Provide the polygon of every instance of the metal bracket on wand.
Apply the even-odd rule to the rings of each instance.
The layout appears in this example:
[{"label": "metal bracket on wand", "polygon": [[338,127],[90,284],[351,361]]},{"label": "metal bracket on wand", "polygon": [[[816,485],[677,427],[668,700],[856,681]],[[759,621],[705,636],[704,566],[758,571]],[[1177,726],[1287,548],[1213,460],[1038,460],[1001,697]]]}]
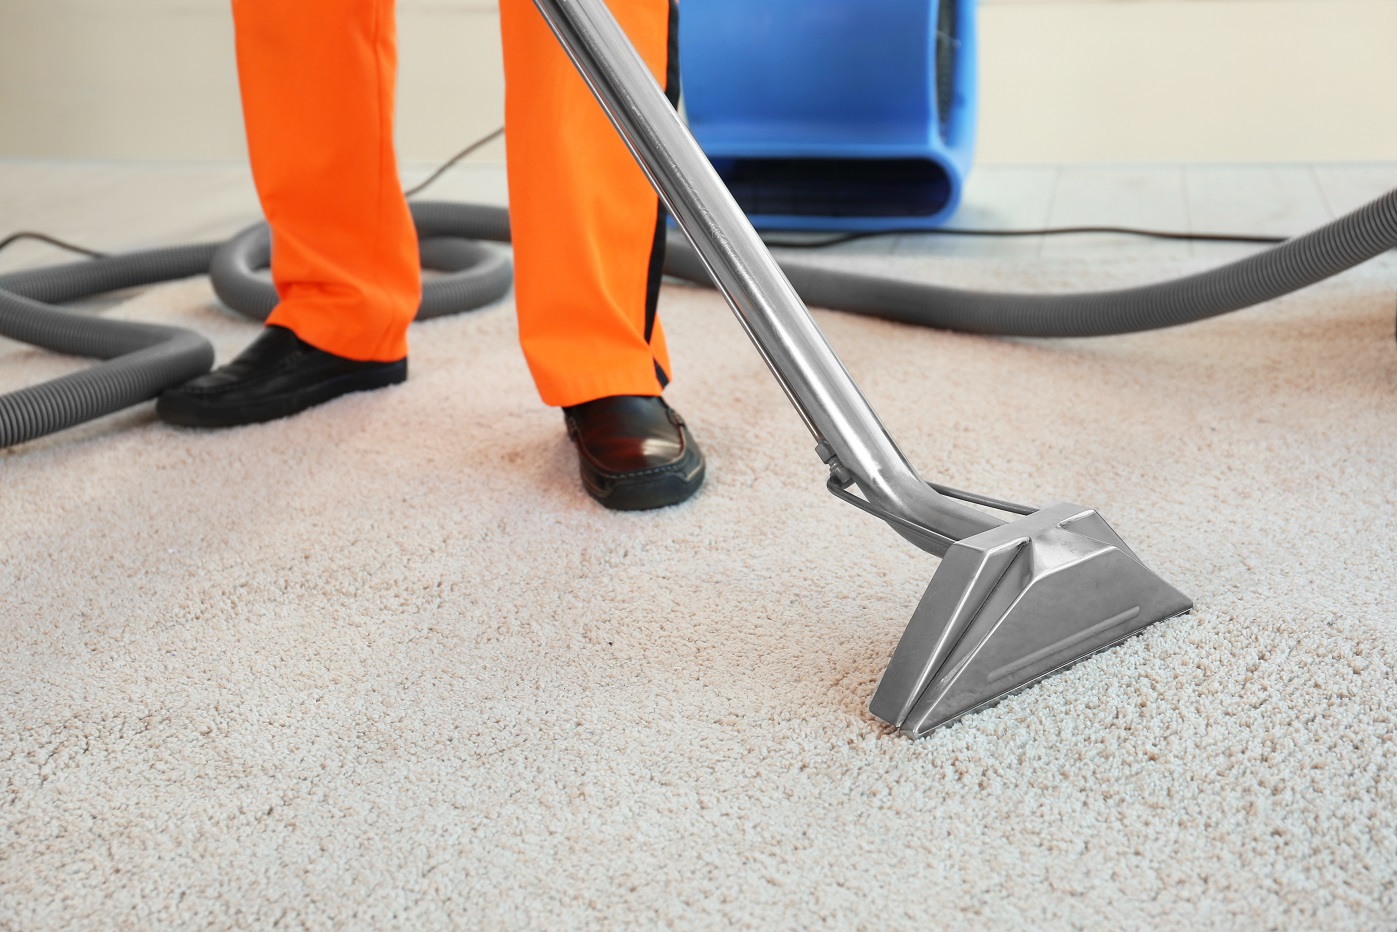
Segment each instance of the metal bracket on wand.
[{"label": "metal bracket on wand", "polygon": [[[601,0],[534,0],[537,7],[702,260],[716,284],[815,438],[832,450],[869,502],[902,520],[891,525],[906,538],[937,556],[944,554],[949,543],[1003,524],[1000,519],[938,494],[921,479],[897,447],[821,333],[795,291],[667,99],[652,74]],[[930,529],[931,534],[910,532],[908,526]]]}]

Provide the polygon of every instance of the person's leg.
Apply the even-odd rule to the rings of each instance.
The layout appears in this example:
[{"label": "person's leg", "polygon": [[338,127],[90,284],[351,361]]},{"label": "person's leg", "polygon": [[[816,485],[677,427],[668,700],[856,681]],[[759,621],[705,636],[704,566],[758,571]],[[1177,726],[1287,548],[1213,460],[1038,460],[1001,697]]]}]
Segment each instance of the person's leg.
[{"label": "person's leg", "polygon": [[396,44],[393,0],[233,0],[238,67],[250,159],[260,202],[272,232],[272,274],[280,299],[261,338],[233,363],[162,397],[161,416],[174,422],[201,425],[241,423],[286,415],[346,392],[400,381],[406,376],[407,330],[420,301],[420,275],[415,232],[398,177],[393,138]]},{"label": "person's leg", "polygon": [[[506,121],[511,223],[515,250],[516,292],[521,344],[543,402],[565,409],[569,433],[577,444],[586,490],[609,508],[655,508],[688,498],[703,481],[703,458],[682,420],[658,398],[671,377],[664,333],[655,313],[663,260],[665,216],[654,190],[530,0],[503,0],[501,13],[506,79]],[[677,10],[672,0],[611,0],[609,7],[673,102],[678,99]]]}]

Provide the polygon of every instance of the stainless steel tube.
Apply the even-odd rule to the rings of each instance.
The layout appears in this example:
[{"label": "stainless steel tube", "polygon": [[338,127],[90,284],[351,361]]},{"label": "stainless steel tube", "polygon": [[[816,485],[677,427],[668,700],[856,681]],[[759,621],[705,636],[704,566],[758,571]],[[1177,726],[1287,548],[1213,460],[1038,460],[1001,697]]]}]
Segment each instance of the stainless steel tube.
[{"label": "stainless steel tube", "polygon": [[538,8],[702,260],[749,335],[816,439],[826,443],[871,503],[926,531],[916,534],[894,524],[899,533],[939,556],[950,544],[1005,522],[936,493],[921,479],[897,447],[817,327],[802,302],[702,152],[602,0],[534,0]]}]

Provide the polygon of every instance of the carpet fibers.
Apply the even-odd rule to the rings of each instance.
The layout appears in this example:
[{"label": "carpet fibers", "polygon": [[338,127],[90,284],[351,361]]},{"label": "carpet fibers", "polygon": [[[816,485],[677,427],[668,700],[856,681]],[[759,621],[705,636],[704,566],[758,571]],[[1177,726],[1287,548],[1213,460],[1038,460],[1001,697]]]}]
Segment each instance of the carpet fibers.
[{"label": "carpet fibers", "polygon": [[[1397,353],[1393,340],[1393,261],[1386,260],[1261,308],[1158,334],[1059,342],[975,338],[820,311],[816,318],[910,459],[928,478],[1021,501],[1093,505],[1158,573],[1195,599],[1198,608],[999,705],[916,743],[894,735],[865,712],[880,673],[936,565],[881,524],[828,496],[811,440],[722,301],[711,291],[667,286],[662,302],[678,377],[667,397],[690,421],[709,458],[709,483],[692,502],[653,514],[609,514],[581,492],[559,414],[539,405],[518,349],[511,303],[413,328],[410,381],[271,424],[204,433],[162,426],[147,405],[0,454],[0,929],[549,927],[1377,929],[1397,926]],[[969,284],[1041,290],[1131,283],[1194,269],[1193,263],[844,260],[862,267]],[[190,325],[212,336],[226,361],[257,329],[219,309],[203,279],[136,294],[106,313]],[[0,345],[0,389],[8,390],[84,363]]]}]

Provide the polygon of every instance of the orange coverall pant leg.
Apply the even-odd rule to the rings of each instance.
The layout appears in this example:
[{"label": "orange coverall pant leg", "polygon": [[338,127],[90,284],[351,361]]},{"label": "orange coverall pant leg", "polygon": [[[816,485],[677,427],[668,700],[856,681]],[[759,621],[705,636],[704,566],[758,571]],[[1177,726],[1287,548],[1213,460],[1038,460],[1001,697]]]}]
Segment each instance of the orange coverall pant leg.
[{"label": "orange coverall pant leg", "polygon": [[285,326],[318,349],[355,360],[396,361],[407,354],[406,333],[420,302],[420,266],[415,232],[399,180],[393,144],[396,38],[393,0],[233,0],[238,68],[251,165],[262,208],[273,233],[272,274],[281,301],[266,323]]},{"label": "orange coverall pant leg", "polygon": [[[396,48],[390,0],[233,0],[238,36],[238,58],[253,173],[274,238],[273,273],[282,301],[267,322],[285,325],[319,349],[356,359],[397,359],[406,353],[405,333],[421,297],[416,241],[396,173],[391,134]],[[501,12],[505,59],[508,163],[521,343],[544,403],[561,407],[615,394],[657,395],[668,381],[669,359],[655,309],[662,260],[663,218],[656,195],[530,0],[503,0]],[[667,0],[610,0],[612,10],[659,80],[677,95],[675,9]]]},{"label": "orange coverall pant leg", "polygon": [[[506,139],[520,340],[539,393],[546,405],[568,406],[611,395],[659,395],[669,379],[670,365],[663,332],[655,314],[663,255],[664,217],[656,193],[530,0],[502,0],[500,7],[506,82]],[[609,7],[660,83],[678,99],[676,9],[670,0],[608,0]]]}]

